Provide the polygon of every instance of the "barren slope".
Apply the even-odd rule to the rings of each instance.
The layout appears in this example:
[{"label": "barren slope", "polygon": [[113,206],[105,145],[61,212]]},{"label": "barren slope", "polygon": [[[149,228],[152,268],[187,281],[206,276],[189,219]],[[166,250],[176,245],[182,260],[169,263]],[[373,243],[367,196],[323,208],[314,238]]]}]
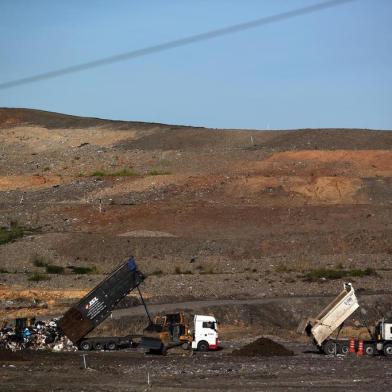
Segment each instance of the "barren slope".
[{"label": "barren slope", "polygon": [[[391,255],[392,133],[384,131],[333,129],[278,131],[217,130],[179,126],[82,118],[26,109],[0,109],[0,226],[9,227],[11,220],[36,231],[0,246],[0,277],[4,289],[17,293],[24,289],[43,290],[42,300],[52,306],[47,297],[47,290],[86,290],[128,255],[134,254],[145,272],[151,275],[143,287],[151,301],[202,298],[236,298],[333,293],[339,291],[341,282],[310,274],[321,268],[344,271],[357,287],[370,292],[381,288],[391,292]],[[45,267],[37,265],[37,259],[48,265],[90,267],[92,274],[78,275],[68,268],[63,273],[46,275],[49,280],[37,282],[28,280],[34,272],[45,274]],[[369,272],[350,277],[352,270]],[[17,300],[12,309],[19,312]]]}]

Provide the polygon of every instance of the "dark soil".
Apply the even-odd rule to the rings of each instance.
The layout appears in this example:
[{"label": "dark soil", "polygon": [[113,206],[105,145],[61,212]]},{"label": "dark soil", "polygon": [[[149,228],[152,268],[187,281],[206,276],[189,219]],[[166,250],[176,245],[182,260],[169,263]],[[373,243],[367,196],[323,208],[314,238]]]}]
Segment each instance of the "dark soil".
[{"label": "dark soil", "polygon": [[21,352],[17,352],[5,351],[0,350],[0,362],[13,362],[28,361],[28,359],[24,357],[24,356]]},{"label": "dark soil", "polygon": [[294,355],[293,351],[287,349],[283,346],[267,338],[260,338],[255,341],[248,344],[237,350],[233,351],[232,355],[237,356],[262,356],[266,357],[275,356],[292,356]]}]

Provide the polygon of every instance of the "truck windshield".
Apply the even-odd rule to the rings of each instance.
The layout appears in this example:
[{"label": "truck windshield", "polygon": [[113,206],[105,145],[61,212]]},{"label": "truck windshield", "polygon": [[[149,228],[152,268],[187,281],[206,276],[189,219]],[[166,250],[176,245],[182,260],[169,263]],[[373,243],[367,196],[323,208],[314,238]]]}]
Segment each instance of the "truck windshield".
[{"label": "truck windshield", "polygon": [[203,322],[203,328],[207,328],[211,329],[216,330],[216,323],[211,321],[212,322]]}]

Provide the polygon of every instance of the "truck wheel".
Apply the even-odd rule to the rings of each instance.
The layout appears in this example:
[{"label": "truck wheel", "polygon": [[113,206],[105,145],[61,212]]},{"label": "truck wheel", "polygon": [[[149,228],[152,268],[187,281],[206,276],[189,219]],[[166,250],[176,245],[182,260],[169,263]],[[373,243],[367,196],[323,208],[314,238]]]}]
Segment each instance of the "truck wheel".
[{"label": "truck wheel", "polygon": [[98,351],[105,349],[104,348],[104,347],[102,343],[98,342],[96,344],[95,342],[94,349]]},{"label": "truck wheel", "polygon": [[183,350],[188,350],[190,347],[190,345],[187,341],[185,344],[184,342],[181,346]]},{"label": "truck wheel", "polygon": [[84,351],[90,351],[92,348],[92,346],[90,342],[86,341],[85,341],[80,344],[80,349]]},{"label": "truck wheel", "polygon": [[337,347],[336,343],[332,340],[330,340],[323,344],[323,350],[325,354],[329,355],[333,355],[336,353]]},{"label": "truck wheel", "polygon": [[366,355],[370,356],[374,356],[376,352],[375,346],[370,344],[365,344],[364,347],[364,351]]},{"label": "truck wheel", "polygon": [[347,355],[349,352],[349,347],[348,343],[341,343],[338,347],[338,352],[343,355]]},{"label": "truck wheel", "polygon": [[112,341],[107,344],[107,349],[110,350],[116,350],[117,346],[115,342]]},{"label": "truck wheel", "polygon": [[204,352],[208,351],[209,347],[209,344],[205,341],[201,341],[198,343],[197,350],[203,352]]},{"label": "truck wheel", "polygon": [[390,343],[386,344],[385,343],[383,350],[385,356],[391,357],[392,355],[392,344]]}]

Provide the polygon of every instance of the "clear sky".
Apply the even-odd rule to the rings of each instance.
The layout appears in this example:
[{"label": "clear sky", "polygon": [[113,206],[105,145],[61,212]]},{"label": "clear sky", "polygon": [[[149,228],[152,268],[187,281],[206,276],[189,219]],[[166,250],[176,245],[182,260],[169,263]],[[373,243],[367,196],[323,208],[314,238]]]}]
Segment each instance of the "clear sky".
[{"label": "clear sky", "polygon": [[[78,115],[116,119],[145,121],[227,128],[288,129],[296,128],[349,127],[392,129],[392,0],[358,0],[337,7],[180,48],[90,70],[0,91],[0,107],[27,107]],[[148,46],[317,3],[322,0],[110,0],[0,0],[0,83],[11,80]]]}]

